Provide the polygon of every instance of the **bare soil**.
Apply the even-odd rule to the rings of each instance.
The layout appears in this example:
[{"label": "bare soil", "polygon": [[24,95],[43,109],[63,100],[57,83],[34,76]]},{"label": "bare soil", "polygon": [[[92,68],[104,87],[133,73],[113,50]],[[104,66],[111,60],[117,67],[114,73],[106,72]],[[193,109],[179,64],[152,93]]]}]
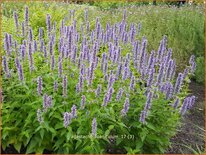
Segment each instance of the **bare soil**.
[{"label": "bare soil", "polygon": [[190,111],[190,112],[185,115],[182,120],[182,124],[181,128],[178,129],[178,133],[171,139],[172,145],[168,150],[167,153],[178,154],[192,154],[197,153],[202,155],[205,150],[205,143],[204,138],[205,140],[205,90],[204,85],[201,85],[192,81],[189,87],[193,95],[195,95],[197,98],[195,105]]}]

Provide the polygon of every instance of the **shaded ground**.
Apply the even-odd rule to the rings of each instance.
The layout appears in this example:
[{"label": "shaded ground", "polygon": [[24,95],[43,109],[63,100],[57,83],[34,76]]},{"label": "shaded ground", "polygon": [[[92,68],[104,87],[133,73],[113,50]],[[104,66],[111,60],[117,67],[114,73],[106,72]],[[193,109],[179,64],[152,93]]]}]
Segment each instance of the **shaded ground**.
[{"label": "shaded ground", "polygon": [[194,82],[191,82],[190,87],[189,87],[192,92],[192,94],[196,96],[197,98],[195,105],[190,111],[190,113],[186,114],[183,118],[182,123],[183,123],[176,136],[171,139],[172,144],[171,148],[167,151],[167,153],[178,154],[188,154],[201,153],[203,154],[205,147],[204,137],[205,135],[205,107],[204,100],[205,96],[204,85],[201,85]]}]

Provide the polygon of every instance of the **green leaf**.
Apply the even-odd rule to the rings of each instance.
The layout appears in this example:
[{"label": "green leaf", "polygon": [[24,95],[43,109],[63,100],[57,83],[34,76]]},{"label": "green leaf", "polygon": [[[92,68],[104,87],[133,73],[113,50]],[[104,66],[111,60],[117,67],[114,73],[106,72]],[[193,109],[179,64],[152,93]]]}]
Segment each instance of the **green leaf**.
[{"label": "green leaf", "polygon": [[20,153],[21,145],[21,144],[22,143],[18,142],[14,144],[14,148],[19,152],[17,153]]},{"label": "green leaf", "polygon": [[156,131],[156,129],[154,125],[150,123],[148,123],[147,126],[148,128],[153,130]]},{"label": "green leaf", "polygon": [[141,133],[140,131],[140,138],[142,142],[144,141],[148,133],[149,132],[145,129],[143,129]]},{"label": "green leaf", "polygon": [[65,128],[64,127],[62,122],[60,122],[55,125],[55,129]]},{"label": "green leaf", "polygon": [[77,141],[75,149],[76,149],[82,144],[82,140],[78,139],[78,141]]},{"label": "green leaf", "polygon": [[38,142],[33,138],[30,142],[27,148],[26,153],[26,154],[31,153],[35,151],[35,146],[36,146]]},{"label": "green leaf", "polygon": [[116,145],[118,145],[124,140],[121,138],[117,138],[116,141]]},{"label": "green leaf", "polygon": [[44,129],[41,129],[40,132],[41,139],[43,139],[45,131]]},{"label": "green leaf", "polygon": [[35,152],[35,153],[40,154],[42,154],[44,150],[44,148],[42,147],[38,147]]},{"label": "green leaf", "polygon": [[72,136],[72,131],[70,127],[69,126],[69,131],[68,131],[66,136],[67,140],[68,142]]}]

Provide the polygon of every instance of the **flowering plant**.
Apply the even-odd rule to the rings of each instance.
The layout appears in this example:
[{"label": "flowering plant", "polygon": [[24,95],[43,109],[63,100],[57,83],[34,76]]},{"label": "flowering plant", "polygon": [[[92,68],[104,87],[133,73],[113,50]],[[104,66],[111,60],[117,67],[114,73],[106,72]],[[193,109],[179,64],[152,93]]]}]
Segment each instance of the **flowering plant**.
[{"label": "flowering plant", "polygon": [[93,29],[88,19],[88,10],[85,10],[84,22],[79,28],[75,19],[75,10],[70,10],[70,19],[72,24],[66,25],[66,19],[62,19],[61,23],[56,23],[49,14],[46,17],[46,30],[40,27],[38,30],[38,35],[34,33],[32,28],[29,23],[29,8],[25,6],[25,14],[24,21],[20,23],[17,12],[14,12],[14,20],[16,28],[16,37],[6,32],[4,39],[4,54],[2,58],[3,74],[3,89],[2,130],[2,145],[4,150],[10,144],[14,145],[16,150],[20,151],[21,147],[27,147],[27,153],[41,153],[46,149],[58,153],[104,153],[107,146],[118,148],[122,148],[129,153],[163,153],[170,143],[169,140],[174,134],[180,119],[195,103],[195,96],[188,96],[188,89],[189,77],[193,75],[196,66],[195,61],[195,57],[192,55],[186,68],[183,73],[176,73],[176,61],[172,57],[172,49],[167,47],[167,36],[163,36],[157,51],[153,50],[151,52],[147,50],[148,41],[144,35],[140,41],[136,36],[140,36],[142,27],[140,23],[127,23],[127,19],[126,10],[124,10],[122,20],[112,25],[108,22],[104,28],[98,16]]}]

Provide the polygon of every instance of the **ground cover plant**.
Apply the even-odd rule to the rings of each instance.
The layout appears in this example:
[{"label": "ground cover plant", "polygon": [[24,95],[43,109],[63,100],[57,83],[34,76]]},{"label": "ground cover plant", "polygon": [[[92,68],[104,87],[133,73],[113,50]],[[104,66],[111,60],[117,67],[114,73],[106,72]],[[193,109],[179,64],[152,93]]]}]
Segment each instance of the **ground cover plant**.
[{"label": "ground cover plant", "polygon": [[[30,7],[26,6],[20,17],[17,11],[13,12],[13,21],[14,29],[6,28],[4,35],[4,53],[2,57],[3,77],[3,86],[2,131],[2,145],[3,149],[12,144],[19,151],[22,146],[27,148],[27,153],[41,153],[46,149],[58,153],[105,153],[105,148],[109,145],[130,153],[163,153],[170,144],[169,140],[176,133],[176,128],[180,123],[181,116],[185,114],[195,103],[195,96],[189,95],[188,90],[189,79],[194,73],[196,66],[194,54],[189,58],[186,67],[183,72],[176,72],[176,61],[172,55],[172,47],[167,47],[169,39],[165,34],[153,50],[149,50],[150,43],[145,35],[141,35],[143,27],[142,23],[127,22],[130,15],[127,10],[123,10],[121,18],[116,22],[103,21],[95,16],[91,20],[89,9],[75,10],[69,10],[69,14],[64,12],[55,20],[51,14],[46,14],[40,23],[37,17],[31,19]],[[83,18],[77,14],[84,14]],[[30,23],[35,23],[35,27]]]}]

